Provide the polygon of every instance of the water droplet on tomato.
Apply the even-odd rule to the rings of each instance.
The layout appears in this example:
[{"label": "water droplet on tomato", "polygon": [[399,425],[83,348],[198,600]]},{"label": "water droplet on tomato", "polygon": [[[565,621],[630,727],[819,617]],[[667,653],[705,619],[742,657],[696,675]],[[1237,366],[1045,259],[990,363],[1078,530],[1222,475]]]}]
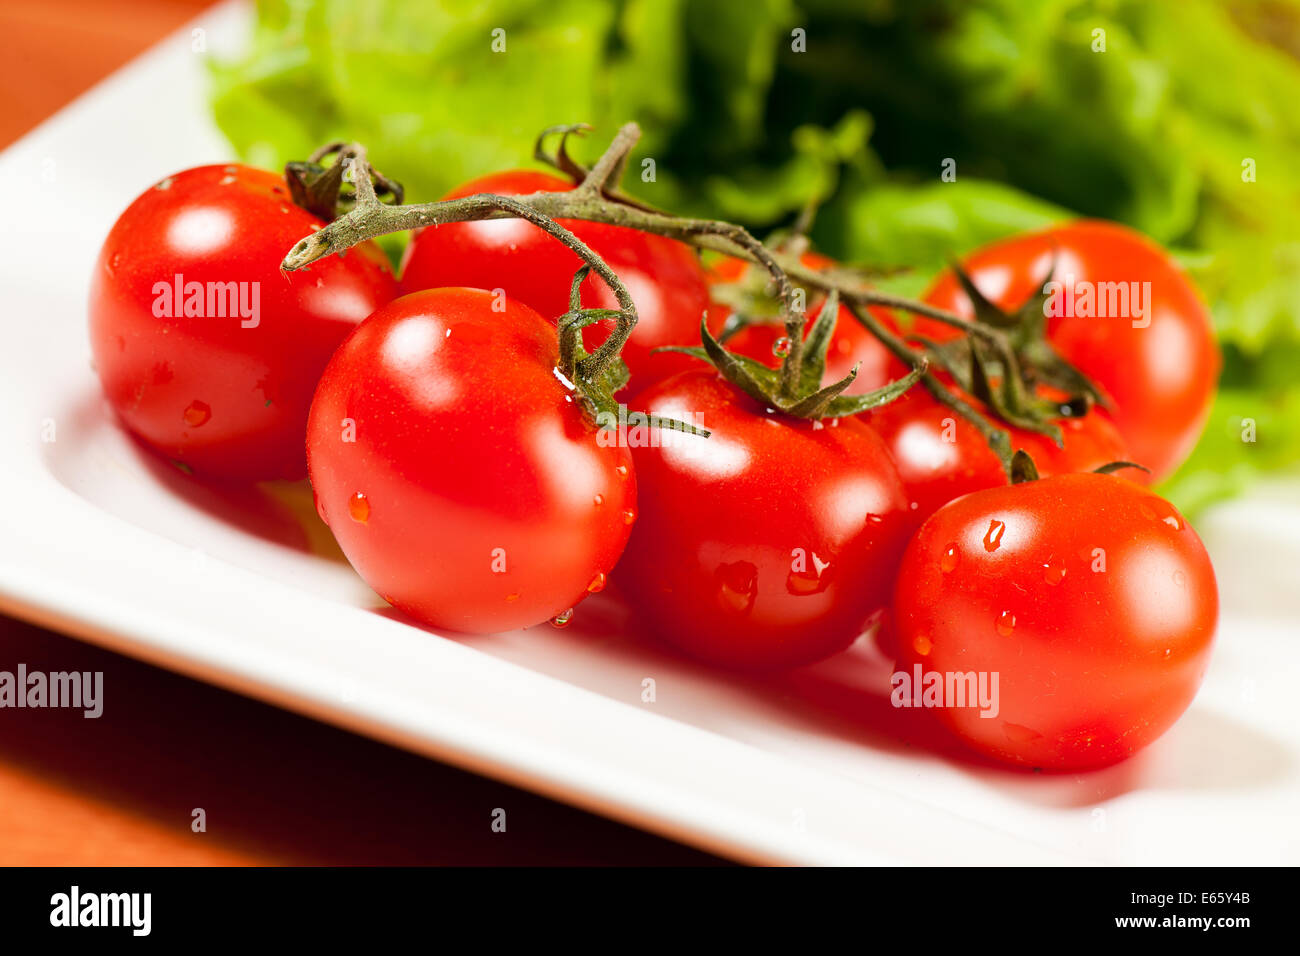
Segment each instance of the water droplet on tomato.
[{"label": "water droplet on tomato", "polygon": [[593,578],[587,587],[588,592],[593,593],[597,593],[603,590],[606,585],[607,579],[607,575],[603,572],[598,572]]},{"label": "water droplet on tomato", "polygon": [[599,494],[594,495],[594,503],[597,508],[603,505],[605,500],[603,495]]},{"label": "water droplet on tomato", "polygon": [[119,252],[112,255],[107,264],[107,271],[110,276],[114,276],[116,271],[122,260],[122,254]]},{"label": "water droplet on tomato", "polygon": [[958,564],[959,556],[958,546],[954,543],[949,545],[941,557],[940,562],[941,572],[948,573],[954,570]]},{"label": "water droplet on tomato", "polygon": [[865,520],[869,523],[875,525],[882,524],[884,520],[883,516],[875,513],[867,513],[865,516]]},{"label": "water droplet on tomato", "polygon": [[328,525],[328,521],[321,501],[319,496],[313,488],[312,494],[313,496],[313,503],[316,511],[321,521]]},{"label": "water droplet on tomato", "polygon": [[720,564],[715,572],[715,579],[719,603],[725,608],[740,615],[750,614],[757,597],[758,587],[758,569],[752,562],[744,561]]},{"label": "water droplet on tomato", "polygon": [[1182,519],[1169,504],[1158,498],[1152,498],[1139,503],[1139,510],[1143,517],[1153,520],[1157,520],[1167,525],[1177,531],[1183,530],[1184,524]]},{"label": "water droplet on tomato", "polygon": [[1064,563],[1055,559],[1052,559],[1043,565],[1044,571],[1044,579],[1047,584],[1053,586],[1059,585],[1067,573],[1067,568]]},{"label": "water droplet on tomato", "polygon": [[1013,632],[1016,626],[1016,615],[1010,611],[1004,611],[997,620],[995,626],[998,633],[1002,636],[1010,636]]},{"label": "water droplet on tomato", "polygon": [[371,507],[365,494],[361,492],[356,492],[350,497],[348,505],[349,514],[353,520],[363,524],[367,522],[371,512]]},{"label": "water droplet on tomato", "polygon": [[983,541],[986,551],[991,552],[995,551],[999,548],[1006,526],[1004,522],[996,519],[992,519]]},{"label": "water droplet on tomato", "polygon": [[1173,573],[1172,578],[1177,587],[1185,589],[1187,584],[1185,573],[1181,570],[1178,570]]},{"label": "water droplet on tomato", "polygon": [[511,593],[506,596],[505,600],[509,603],[515,602],[519,599],[520,595],[519,593]]},{"label": "water droplet on tomato", "polygon": [[792,345],[791,339],[785,336],[781,336],[775,340],[772,347],[772,351],[775,356],[784,357],[790,353]]},{"label": "water droplet on tomato", "polygon": [[636,519],[636,512],[632,509],[625,509],[623,513],[624,524],[630,525],[634,523]]},{"label": "water droplet on tomato", "polygon": [[616,468],[616,472],[619,476],[624,477],[628,476],[629,470],[626,465],[618,465]]},{"label": "water droplet on tomato", "polygon": [[932,649],[932,642],[926,635],[918,635],[912,642],[913,649],[919,656],[928,656]]},{"label": "water droplet on tomato", "polygon": [[572,607],[554,617],[551,621],[552,625],[557,628],[563,628],[567,626],[572,619],[574,613]]},{"label": "water droplet on tomato", "polygon": [[199,400],[193,400],[183,413],[183,420],[191,427],[199,427],[206,423],[211,417],[211,410],[208,404]]}]

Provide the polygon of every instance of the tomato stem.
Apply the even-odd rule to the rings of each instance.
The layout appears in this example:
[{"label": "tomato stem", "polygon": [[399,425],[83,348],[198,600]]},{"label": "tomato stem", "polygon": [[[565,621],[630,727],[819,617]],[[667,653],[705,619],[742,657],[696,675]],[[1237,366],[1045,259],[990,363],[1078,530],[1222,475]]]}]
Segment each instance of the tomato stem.
[{"label": "tomato stem", "polygon": [[[990,422],[958,394],[943,383],[931,371],[923,370],[920,379],[921,385],[938,401],[959,414],[973,424],[999,459],[1008,478],[1012,473],[1013,457],[1009,433]],[[857,304],[850,304],[849,309],[855,319],[874,335],[901,361],[915,365],[918,353],[900,337],[887,328],[864,307]]]},{"label": "tomato stem", "polygon": [[[1030,351],[1015,330],[970,320],[928,304],[877,290],[843,270],[816,270],[800,263],[798,248],[772,250],[740,225],[724,221],[674,216],[638,202],[620,193],[617,187],[641,133],[635,122],[622,126],[611,143],[590,170],[575,162],[566,152],[567,137],[584,135],[590,127],[580,124],[550,127],[538,138],[533,155],[575,179],[574,190],[507,197],[484,194],[423,204],[393,205],[380,201],[375,191],[393,185],[372,171],[359,145],[330,144],[315,158],[337,151],[336,167],[346,164],[356,191],[353,208],[295,245],[283,259],[282,270],[293,271],[366,240],[394,232],[448,223],[519,217],[535,224],[573,250],[614,291],[620,310],[616,329],[595,352],[575,360],[578,377],[596,379],[619,354],[636,321],[635,305],[619,277],[584,243],[554,220],[572,219],[633,228],[760,264],[770,276],[780,305],[780,318],[789,347],[770,393],[782,409],[796,408],[806,396],[805,317],[795,283],[838,296],[868,329],[909,366],[916,367],[919,352],[876,322],[864,307],[878,306],[910,312],[952,327],[964,333],[962,342],[945,353],[943,346],[925,342],[926,351],[964,387],[989,402],[998,417],[1014,425],[1042,432],[1060,442],[1060,430],[1050,419],[1054,406],[1036,397],[1028,376],[1047,370],[1047,384],[1070,380],[1071,371]],[[920,380],[935,398],[975,424],[1011,474],[1011,451],[1007,432],[996,427],[926,370]],[[561,137],[554,156],[545,153],[544,140],[557,133]],[[570,326],[579,319],[570,311]]]},{"label": "tomato stem", "polygon": [[[393,204],[401,205],[405,193],[400,183],[386,177],[367,163],[365,148],[359,144],[336,141],[322,146],[311,154],[306,162],[291,162],[286,165],[284,172],[291,196],[296,204],[324,220],[330,221],[352,209],[358,199],[379,201],[381,195],[391,197]],[[353,181],[353,196],[344,195],[345,173],[358,167],[365,170],[365,175]],[[335,155],[335,160],[328,168],[319,164],[329,155]]]}]

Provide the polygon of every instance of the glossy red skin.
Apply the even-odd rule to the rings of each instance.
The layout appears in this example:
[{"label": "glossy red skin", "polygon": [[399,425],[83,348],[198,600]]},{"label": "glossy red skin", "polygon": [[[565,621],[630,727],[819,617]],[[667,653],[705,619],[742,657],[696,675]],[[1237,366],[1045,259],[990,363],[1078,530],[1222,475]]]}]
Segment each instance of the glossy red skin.
[{"label": "glossy red skin", "polygon": [[[1116,763],[1141,749],[1165,732],[1188,707],[1205,675],[1218,616],[1217,586],[1210,560],[1198,536],[1171,505],[1148,490],[1114,475],[1067,475],[974,493],[945,506],[924,523],[904,555],[894,597],[899,669],[911,674],[918,663],[926,671],[999,673],[999,714],[982,718],[977,708],[936,708],[931,711],[971,748],[989,757],[1028,768],[1077,772]],[[1105,570],[1097,570],[1095,548],[1104,550]]]},{"label": "glossy red skin", "polygon": [[[871,412],[870,423],[890,450],[918,519],[923,520],[949,501],[972,492],[1009,484],[1000,460],[974,425],[917,385],[895,401]],[[1112,462],[1127,460],[1129,452],[1114,425],[1097,409],[1084,417],[1060,420],[1064,445],[1060,448],[1046,435],[997,423],[1009,432],[1013,449],[1022,449],[1029,453],[1042,476],[1094,470]],[[967,398],[979,410],[980,402]],[[1141,472],[1134,470],[1133,475],[1145,479]]]},{"label": "glossy red skin", "polygon": [[[571,280],[583,263],[575,253],[531,223],[518,219],[448,224],[417,230],[408,246],[402,266],[402,284],[406,292],[450,285],[502,290],[553,321],[568,310]],[[651,382],[693,366],[694,360],[676,353],[650,354],[653,349],[669,345],[699,346],[699,323],[709,303],[703,268],[693,250],[682,243],[629,228],[582,221],[557,220],[605,260],[625,284],[637,308],[638,322],[621,354],[632,377],[626,396]],[[489,175],[462,185],[442,198],[453,199],[485,192],[508,196],[572,190],[572,182],[543,172],[516,170]],[[618,308],[617,300],[602,279],[590,275],[583,286],[582,303],[585,308]],[[615,323],[607,320],[584,331],[584,345],[590,352],[604,342]]]},{"label": "glossy red skin", "polygon": [[[472,633],[492,633],[538,624],[554,618],[603,585],[625,545],[635,514],[636,482],[628,449],[599,443],[596,430],[554,373],[557,355],[555,328],[522,303],[510,300],[503,312],[492,311],[492,293],[475,289],[445,288],[403,296],[376,312],[345,341],[327,367],[312,406],[308,429],[308,460],[319,511],[357,572],[387,601],[429,626]],[[352,502],[356,493],[364,494],[369,511],[358,521]],[[343,420],[355,421],[355,442],[344,441]],[[493,569],[495,549],[504,549],[505,573]]]},{"label": "glossy red skin", "polygon": [[[1083,221],[1037,233],[1027,234],[981,248],[963,264],[982,294],[1004,309],[1016,308],[1040,290],[1056,256],[1056,278],[1092,282],[1151,282],[1150,326],[1135,329],[1130,319],[1057,316],[1048,320],[1048,336],[1060,352],[1112,397],[1114,421],[1136,461],[1150,468],[1156,481],[1172,473],[1193,449],[1208,415],[1220,366],[1211,320],[1194,287],[1164,251],[1143,236],[1123,226],[1107,222]],[[974,314],[968,299],[951,273],[944,272],[924,297],[926,301],[968,317]],[[935,323],[922,322],[920,328],[928,332]]]},{"label": "glossy red skin", "polygon": [[[710,369],[681,373],[648,389],[636,402],[636,409],[677,418],[690,414],[713,434],[707,438],[676,433],[668,444],[633,449],[640,490],[640,517],[615,575],[633,612],[633,623],[700,659],[731,668],[769,671],[810,663],[846,648],[862,631],[867,619],[886,604],[898,558],[913,527],[901,484],[877,436],[856,418],[814,424],[768,413]],[[797,570],[793,550],[802,548],[805,558]]]},{"label": "glossy red skin", "polygon": [[[306,468],[303,444],[307,414],[316,383],[332,352],[357,323],[396,294],[396,282],[381,249],[369,242],[294,273],[280,273],[280,260],[295,243],[324,223],[291,202],[282,176],[239,164],[193,168],[169,177],[137,198],[118,219],[105,241],[93,273],[89,303],[90,337],[95,365],[109,401],[127,427],[156,451],[204,476],[248,480],[304,477]],[[155,282],[172,283],[179,272],[186,282],[258,282],[260,314],[256,327],[243,328],[241,317],[154,317]]]},{"label": "glossy red skin", "polygon": [[[841,305],[837,313],[835,330],[828,348],[823,384],[828,385],[845,378],[857,365],[859,375],[844,394],[862,394],[878,388],[906,374],[907,370],[880,341],[859,323],[846,306]],[[784,337],[784,328],[778,323],[757,323],[745,327],[725,341],[727,349],[773,367],[781,363],[773,348]],[[712,282],[735,282],[742,278],[750,266],[742,260],[728,257],[713,265],[709,275]],[[717,333],[725,324],[731,310],[717,302],[710,305],[710,328]],[[833,261],[816,253],[805,253],[799,261],[809,269],[821,269],[833,265]],[[870,312],[891,330],[898,331],[898,322],[887,309],[872,307]],[[820,315],[824,300],[820,300],[808,310],[807,331]]]}]

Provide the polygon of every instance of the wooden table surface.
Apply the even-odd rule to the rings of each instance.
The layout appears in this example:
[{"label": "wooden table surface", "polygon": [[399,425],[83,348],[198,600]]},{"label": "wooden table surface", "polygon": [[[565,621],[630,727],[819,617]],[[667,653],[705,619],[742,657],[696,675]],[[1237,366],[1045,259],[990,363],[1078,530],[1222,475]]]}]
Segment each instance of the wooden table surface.
[{"label": "wooden table surface", "polygon": [[[696,851],[504,785],[355,736],[0,615],[0,671],[14,671],[21,662],[31,671],[103,671],[107,708],[98,720],[70,710],[0,710],[0,865],[531,864],[691,864],[717,862]],[[0,146],[8,145],[53,112],[206,6],[205,0],[5,0],[0,13]],[[493,809],[506,809],[506,833],[492,832]],[[206,832],[196,834],[190,826],[196,807],[206,812]]]}]

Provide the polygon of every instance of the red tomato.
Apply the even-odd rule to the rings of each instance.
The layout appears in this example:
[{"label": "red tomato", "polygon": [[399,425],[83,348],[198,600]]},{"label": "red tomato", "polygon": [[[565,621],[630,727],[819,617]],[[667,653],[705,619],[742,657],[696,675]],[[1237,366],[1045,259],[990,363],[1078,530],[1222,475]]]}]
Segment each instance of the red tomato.
[{"label": "red tomato", "polygon": [[[407,249],[402,268],[402,285],[408,291],[445,286],[468,286],[492,290],[499,289],[553,321],[568,310],[572,277],[583,263],[575,253],[531,223],[518,219],[445,224],[416,231]],[[559,221],[604,259],[626,285],[638,310],[638,322],[622,354],[632,376],[631,390],[695,364],[689,357],[673,353],[650,354],[651,350],[668,345],[699,345],[699,323],[709,303],[704,273],[693,250],[682,243],[629,228],[572,220]],[[511,196],[572,190],[571,181],[541,172],[517,170],[493,174],[462,185],[442,198],[453,199],[483,193]],[[618,308],[616,298],[602,280],[590,275],[583,288],[582,303],[585,308]],[[583,344],[591,352],[603,342],[615,324],[608,320],[586,331]]]},{"label": "red tomato", "polygon": [[976,492],[943,507],[925,522],[907,549],[895,589],[894,616],[899,646],[894,703],[908,696],[897,675],[923,673],[997,675],[996,716],[948,698],[933,712],[970,747],[987,756],[1027,767],[1070,772],[1100,767],[1126,758],[1159,737],[1187,709],[1205,673],[1217,620],[1218,602],[1214,571],[1199,537],[1171,505],[1148,490],[1116,476],[1077,473]]},{"label": "red tomato", "polygon": [[[1168,475],[1189,455],[1207,419],[1220,365],[1209,315],[1190,282],[1163,250],[1136,232],[1113,223],[1083,221],[985,246],[963,264],[976,286],[994,305],[1014,310],[1037,293],[1056,260],[1053,277],[1067,286],[1053,296],[1047,334],[1060,353],[1112,397],[1114,421],[1136,461],[1150,468],[1156,480]],[[946,271],[924,297],[928,302],[970,318],[974,311],[955,277]],[[1065,291],[1079,288],[1091,289],[1095,303],[1104,299],[1110,317],[1089,317],[1079,296],[1067,315]],[[1104,283],[1137,283],[1138,296],[1130,298],[1127,314],[1117,315],[1123,302],[1099,286]],[[1134,305],[1144,298],[1141,284],[1149,282],[1150,296],[1140,318]],[[933,329],[937,323],[923,321],[917,328],[925,334],[950,335]]]},{"label": "red tomato", "polygon": [[[924,519],[947,502],[968,493],[1009,483],[1002,464],[975,426],[953,410],[935,400],[922,386],[916,386],[888,405],[872,411],[870,422],[889,448],[911,501],[916,503],[918,520]],[[1093,470],[1111,462],[1127,460],[1128,451],[1114,426],[1101,410],[1094,410],[1084,417],[1057,421],[1063,432],[1064,447],[1059,447],[1047,435],[1006,425],[991,417],[991,421],[1009,432],[1013,450],[1022,449],[1029,453],[1043,476]],[[968,396],[966,400],[982,412],[982,404]],[[1134,469],[1135,478],[1143,474]]]},{"label": "red tomato", "polygon": [[589,593],[600,590],[623,549],[635,516],[636,484],[629,450],[603,441],[554,370],[559,357],[555,329],[530,308],[512,299],[499,313],[489,291],[445,288],[403,296],[381,309],[347,338],[327,367],[313,403],[308,428],[308,460],[319,511],[358,573],[387,601],[428,625],[474,633],[498,632],[536,624],[563,614]]},{"label": "red tomato", "polygon": [[319,376],[334,349],[359,321],[396,295],[396,284],[382,251],[370,242],[287,275],[278,268],[289,247],[324,223],[292,203],[282,176],[241,165],[197,167],[167,178],[136,199],[119,218],[106,238],[93,274],[89,305],[90,335],[95,364],[108,399],[127,427],[155,450],[203,475],[245,479],[300,478],[307,472],[303,448],[307,411]]},{"label": "red tomato", "polygon": [[697,424],[712,431],[709,438],[660,431],[658,445],[633,448],[640,489],[640,518],[616,574],[639,625],[701,659],[736,668],[771,669],[807,664],[844,649],[862,632],[869,617],[886,604],[898,557],[913,526],[901,484],[881,442],[868,426],[853,418],[812,422],[771,414],[708,368],[679,374],[652,387],[639,397],[636,409]]},{"label": "red tomato", "polygon": [[[845,393],[849,395],[866,393],[906,374],[908,370],[877,338],[859,323],[846,306],[841,305],[836,318],[836,325],[828,351],[823,384],[831,384],[842,379],[857,365],[859,375]],[[775,322],[749,324],[725,342],[728,350],[774,367],[780,364],[776,345],[785,338],[783,325]],[[752,266],[742,260],[728,256],[713,266],[709,277],[715,282],[734,282],[740,280]],[[710,328],[721,329],[732,311],[716,302],[710,305]],[[810,269],[821,269],[833,265],[833,260],[810,251],[800,257],[801,264]],[[898,322],[887,309],[871,307],[872,314],[893,331],[898,331]],[[806,332],[820,314],[824,301],[819,294],[817,303],[808,309]]]}]

